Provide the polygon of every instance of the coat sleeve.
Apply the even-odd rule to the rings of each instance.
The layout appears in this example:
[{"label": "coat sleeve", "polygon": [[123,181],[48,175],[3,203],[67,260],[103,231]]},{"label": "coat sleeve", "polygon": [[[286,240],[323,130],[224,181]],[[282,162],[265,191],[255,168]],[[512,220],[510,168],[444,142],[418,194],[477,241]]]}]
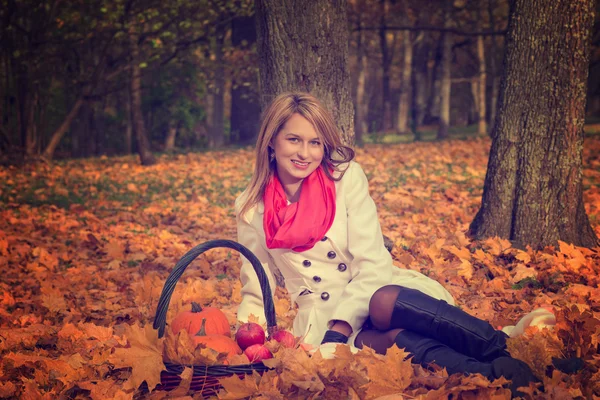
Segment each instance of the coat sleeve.
[{"label": "coat sleeve", "polygon": [[369,193],[367,177],[360,166],[356,163],[352,163],[343,179],[348,181],[344,183],[343,194],[345,198],[348,226],[348,249],[353,258],[351,263],[352,279],[343,292],[337,306],[331,315],[330,328],[335,320],[347,321],[351,326],[354,332],[358,331],[366,320],[368,316],[369,301],[375,291],[392,281],[393,264],[391,256],[385,247],[375,204]]},{"label": "coat sleeve", "polygon": [[[237,318],[239,322],[247,322],[250,315],[252,314],[259,318],[259,323],[264,325],[266,321],[263,302],[263,298],[258,278],[251,263],[246,258],[242,256],[242,264],[240,272],[240,278],[242,285],[241,293],[242,299],[238,309]],[[248,248],[260,261],[268,277],[272,295],[274,294],[275,285],[275,281],[269,265],[269,257],[264,244],[260,241],[261,236],[256,232],[255,228],[248,223],[243,217],[239,216],[239,203],[238,199],[235,206],[237,225],[238,242]]]}]

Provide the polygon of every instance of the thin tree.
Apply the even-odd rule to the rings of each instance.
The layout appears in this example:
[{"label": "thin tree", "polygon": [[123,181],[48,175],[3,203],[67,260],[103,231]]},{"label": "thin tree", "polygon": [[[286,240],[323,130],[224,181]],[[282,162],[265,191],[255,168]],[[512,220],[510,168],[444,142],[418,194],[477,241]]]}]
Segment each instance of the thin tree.
[{"label": "thin tree", "polygon": [[[242,73],[235,75],[231,91],[231,126],[232,140],[235,139],[238,144],[248,145],[253,143],[258,133],[259,125],[260,108],[255,89],[258,85],[258,74],[254,72],[256,63],[251,66]],[[232,46],[250,57],[254,54],[252,47],[256,42],[256,26],[254,14],[251,16],[242,16],[234,18],[232,22],[231,37]]]},{"label": "thin tree", "polygon": [[[441,77],[439,94],[440,98],[440,107],[439,124],[437,134],[437,139],[442,140],[447,138],[449,133],[450,120],[451,92],[451,79],[452,57],[452,52],[453,38],[451,32],[443,32],[441,42],[442,51],[441,62]],[[445,5],[444,12],[444,28],[450,28],[451,24],[451,3],[449,2]]]},{"label": "thin tree", "polygon": [[510,239],[516,247],[530,246],[537,248],[555,244],[560,240],[580,246],[592,247],[599,244],[584,209],[582,190],[582,152],[584,135],[583,131],[588,71],[590,35],[594,16],[594,0],[516,0],[511,3],[503,76],[500,94],[498,116],[492,134],[492,145],[485,182],[481,208],[470,226],[470,232],[476,239],[494,236]]},{"label": "thin tree", "polygon": [[310,92],[319,98],[334,115],[345,142],[349,144],[354,141],[354,110],[349,89],[348,46],[347,5],[345,0],[256,0],[257,34],[257,47],[259,55],[261,94],[261,102],[262,108],[282,91],[299,90]]},{"label": "thin tree", "polygon": [[142,165],[153,165],[156,161],[151,151],[150,143],[146,131],[142,109],[141,80],[139,37],[132,26],[129,33],[129,40],[131,55],[130,84],[131,102],[131,112],[133,128],[137,143],[137,147],[140,159]]}]

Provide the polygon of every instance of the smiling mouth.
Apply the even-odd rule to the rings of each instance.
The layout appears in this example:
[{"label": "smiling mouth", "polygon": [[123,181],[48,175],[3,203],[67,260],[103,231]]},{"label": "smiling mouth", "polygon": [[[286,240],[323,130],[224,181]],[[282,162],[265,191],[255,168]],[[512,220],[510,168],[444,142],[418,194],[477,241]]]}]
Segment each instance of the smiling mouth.
[{"label": "smiling mouth", "polygon": [[292,164],[293,163],[300,166],[306,166],[310,163],[306,162],[301,162],[294,160],[292,160]]}]

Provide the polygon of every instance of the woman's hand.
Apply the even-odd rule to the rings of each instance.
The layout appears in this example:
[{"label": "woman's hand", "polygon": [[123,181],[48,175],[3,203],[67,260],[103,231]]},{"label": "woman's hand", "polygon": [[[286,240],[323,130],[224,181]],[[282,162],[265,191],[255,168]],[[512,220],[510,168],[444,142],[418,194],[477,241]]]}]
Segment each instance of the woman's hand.
[{"label": "woman's hand", "polygon": [[319,347],[314,348],[309,351],[309,353],[312,357],[318,351],[323,359],[332,359],[336,358],[335,353],[338,346],[349,346],[350,352],[354,354],[360,350],[353,346],[345,344],[339,343],[328,342],[320,345]]},{"label": "woman's hand", "polygon": [[339,332],[332,330],[328,330],[325,334],[323,339],[322,340],[321,345],[328,343],[341,344],[346,344],[348,340],[348,336],[345,335]]},{"label": "woman's hand", "polygon": [[341,333],[342,334],[348,337],[352,334],[352,328],[348,322],[340,320],[336,320],[332,326],[330,330]]}]

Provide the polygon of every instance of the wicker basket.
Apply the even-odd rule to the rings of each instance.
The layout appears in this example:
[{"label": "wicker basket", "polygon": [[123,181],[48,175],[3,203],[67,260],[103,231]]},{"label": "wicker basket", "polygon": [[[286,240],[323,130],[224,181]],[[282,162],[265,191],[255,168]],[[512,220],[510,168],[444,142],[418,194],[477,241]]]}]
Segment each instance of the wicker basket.
[{"label": "wicker basket", "polygon": [[[258,278],[262,292],[267,326],[267,335],[270,336],[276,329],[276,317],[272,295],[267,276],[260,262],[254,254],[244,246],[231,240],[212,240],[201,244],[193,248],[180,259],[166,281],[159,300],[153,326],[158,332],[159,339],[164,335],[167,311],[175,286],[189,264],[198,256],[208,250],[219,247],[224,247],[236,250],[250,261]],[[256,371],[261,373],[269,369],[262,363],[251,364],[228,366],[230,365],[193,365],[193,376],[190,390],[201,391],[203,396],[215,395],[221,387],[218,378],[231,376],[235,374],[241,377]],[[176,388],[181,381],[180,375],[186,366],[177,364],[165,363],[166,371],[161,372],[161,384],[155,388],[159,390],[170,390]]]}]

